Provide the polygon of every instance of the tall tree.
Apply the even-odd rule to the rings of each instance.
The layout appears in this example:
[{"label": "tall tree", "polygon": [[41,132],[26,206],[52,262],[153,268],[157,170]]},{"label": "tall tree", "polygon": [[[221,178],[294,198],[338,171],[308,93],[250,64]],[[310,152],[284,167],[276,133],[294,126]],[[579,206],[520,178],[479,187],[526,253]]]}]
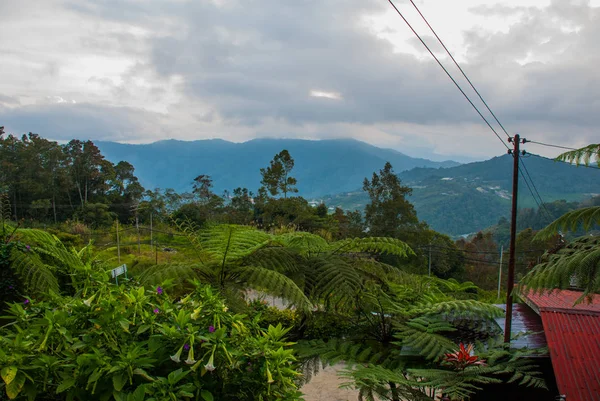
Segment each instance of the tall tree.
[{"label": "tall tree", "polygon": [[273,197],[283,192],[284,198],[287,198],[287,193],[296,193],[299,191],[295,187],[297,181],[294,177],[290,176],[292,170],[294,166],[294,160],[291,156],[288,151],[284,149],[271,160],[269,167],[260,169],[262,177],[261,183],[269,192]]},{"label": "tall tree", "polygon": [[203,174],[194,178],[193,189],[193,193],[199,198],[202,203],[207,203],[214,194],[211,189],[213,185],[211,177],[208,175]]},{"label": "tall tree", "polygon": [[104,159],[99,150],[92,141],[82,141],[74,139],[67,144],[64,149],[67,157],[67,165],[70,177],[76,189],[82,208],[92,195],[100,193],[104,193],[107,189],[105,178],[109,165]]},{"label": "tall tree", "polygon": [[367,192],[371,202],[365,206],[365,221],[371,235],[376,236],[385,236],[406,239],[406,235],[402,235],[404,230],[414,230],[418,227],[419,223],[414,206],[405,198],[412,193],[412,189],[402,185],[401,181],[394,172],[391,164],[387,162],[382,170],[377,173],[373,173],[371,180],[365,178],[363,184],[363,190]]}]

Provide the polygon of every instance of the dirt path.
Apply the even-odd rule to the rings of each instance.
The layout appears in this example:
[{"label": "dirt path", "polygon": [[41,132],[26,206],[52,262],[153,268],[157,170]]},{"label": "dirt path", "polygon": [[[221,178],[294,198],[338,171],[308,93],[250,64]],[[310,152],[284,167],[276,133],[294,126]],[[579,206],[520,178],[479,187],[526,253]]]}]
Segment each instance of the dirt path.
[{"label": "dirt path", "polygon": [[327,367],[314,376],[311,381],[302,387],[301,390],[305,395],[305,401],[356,401],[358,398],[358,392],[354,390],[342,389],[338,387],[345,382],[345,379],[337,377],[337,372],[345,366],[340,364],[341,365],[329,366]]}]

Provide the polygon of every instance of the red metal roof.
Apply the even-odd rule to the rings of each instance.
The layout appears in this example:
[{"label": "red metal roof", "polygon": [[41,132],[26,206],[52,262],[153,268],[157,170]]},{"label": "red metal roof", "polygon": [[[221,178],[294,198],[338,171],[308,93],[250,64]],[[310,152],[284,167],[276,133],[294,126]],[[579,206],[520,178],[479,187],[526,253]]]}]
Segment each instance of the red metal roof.
[{"label": "red metal roof", "polygon": [[560,393],[566,395],[567,401],[587,401],[600,400],[600,295],[593,296],[591,302],[585,301],[575,306],[572,304],[581,296],[580,292],[564,290],[558,290],[541,294],[529,293],[524,297],[526,302],[540,314],[542,321],[558,388]]},{"label": "red metal roof", "polygon": [[566,401],[585,401],[600,400],[600,315],[596,314],[555,312],[549,311],[543,311],[541,315],[548,346],[559,392],[566,395]]},{"label": "red metal roof", "polygon": [[574,305],[577,300],[581,297],[582,293],[577,291],[565,290],[552,290],[541,293],[530,291],[525,297],[525,301],[533,307],[538,313],[543,310],[559,310],[572,311],[572,310],[596,312],[600,313],[600,294],[592,295],[591,302],[586,298],[581,303]]}]

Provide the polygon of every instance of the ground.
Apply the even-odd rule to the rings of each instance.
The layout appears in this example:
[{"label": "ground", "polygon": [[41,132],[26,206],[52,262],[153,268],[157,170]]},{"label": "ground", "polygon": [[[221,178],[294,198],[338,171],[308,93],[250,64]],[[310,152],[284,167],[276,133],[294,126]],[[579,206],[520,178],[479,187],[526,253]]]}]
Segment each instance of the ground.
[{"label": "ground", "polygon": [[358,399],[358,392],[354,390],[344,389],[340,389],[339,386],[344,383],[344,379],[337,376],[337,372],[343,368],[343,365],[337,365],[335,366],[329,366],[313,377],[311,381],[302,387],[301,390],[305,395],[305,401],[354,401]]}]

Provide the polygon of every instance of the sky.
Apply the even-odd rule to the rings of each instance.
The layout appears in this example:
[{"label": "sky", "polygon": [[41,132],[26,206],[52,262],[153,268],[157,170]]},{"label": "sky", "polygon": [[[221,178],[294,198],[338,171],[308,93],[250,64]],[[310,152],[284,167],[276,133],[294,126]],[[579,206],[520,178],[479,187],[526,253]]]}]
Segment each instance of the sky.
[{"label": "sky", "polygon": [[[31,0],[1,0],[0,5],[0,122],[10,134],[34,132],[59,142],[75,138],[147,144],[162,139],[192,140],[218,138],[239,142],[259,137],[310,139],[353,138],[410,155],[434,159],[479,160],[506,153],[506,148],[486,125],[386,0]],[[578,148],[600,139],[600,0],[459,0],[414,0],[419,8],[448,47],[511,136],[516,133],[530,140]],[[493,120],[414,9],[409,0],[395,0],[397,6],[505,140],[504,132]],[[554,157],[560,150],[529,143],[524,148],[533,153]]]}]

